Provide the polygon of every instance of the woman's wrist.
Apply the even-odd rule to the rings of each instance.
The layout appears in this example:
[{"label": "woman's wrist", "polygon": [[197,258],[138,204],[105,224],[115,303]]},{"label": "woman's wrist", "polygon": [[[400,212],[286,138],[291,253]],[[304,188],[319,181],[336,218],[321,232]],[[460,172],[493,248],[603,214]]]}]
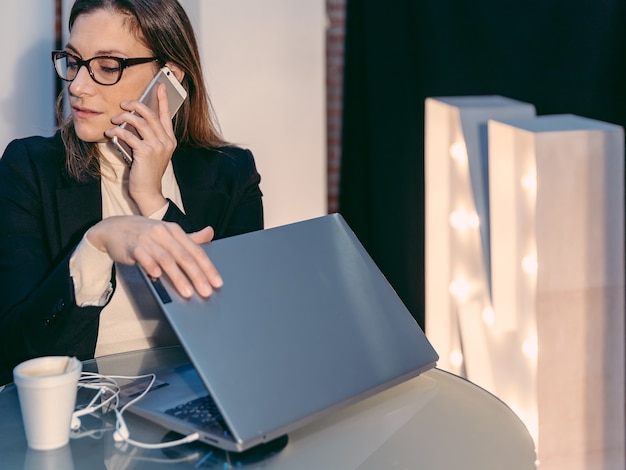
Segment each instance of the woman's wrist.
[{"label": "woman's wrist", "polygon": [[151,196],[143,197],[133,197],[133,199],[137,205],[141,214],[145,217],[149,217],[160,209],[167,204],[167,198],[166,200],[160,192],[159,194]]},{"label": "woman's wrist", "polygon": [[153,214],[162,209],[168,202],[166,198],[161,194],[153,196],[144,198],[139,197],[135,197],[134,200],[142,216],[149,217]]},{"label": "woman's wrist", "polygon": [[84,236],[85,238],[93,247],[102,252],[106,252],[105,246],[100,238],[100,233],[99,229],[100,227],[100,223],[93,225],[90,229],[88,229]]}]

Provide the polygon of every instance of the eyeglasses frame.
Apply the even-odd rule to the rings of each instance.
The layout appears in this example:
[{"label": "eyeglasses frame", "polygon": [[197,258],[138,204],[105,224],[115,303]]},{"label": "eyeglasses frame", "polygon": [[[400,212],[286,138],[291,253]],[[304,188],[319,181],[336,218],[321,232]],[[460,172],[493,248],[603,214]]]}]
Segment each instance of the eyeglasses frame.
[{"label": "eyeglasses frame", "polygon": [[[51,56],[55,70],[60,79],[71,83],[77,77],[81,67],[85,66],[91,78],[98,84],[105,86],[111,86],[116,84],[121,80],[124,69],[133,66],[156,61],[160,63],[164,63],[158,57],[130,58],[123,58],[112,56],[95,56],[89,59],[84,60],[75,55],[63,50],[55,50],[51,52]],[[96,79],[94,74],[90,66],[90,62],[95,59],[110,59],[118,61],[120,64],[120,69],[118,77],[116,81],[112,83],[102,83]],[[78,66],[75,77],[71,79],[63,78],[59,73],[56,67],[56,62],[60,53],[66,57],[69,56],[76,60]]]}]

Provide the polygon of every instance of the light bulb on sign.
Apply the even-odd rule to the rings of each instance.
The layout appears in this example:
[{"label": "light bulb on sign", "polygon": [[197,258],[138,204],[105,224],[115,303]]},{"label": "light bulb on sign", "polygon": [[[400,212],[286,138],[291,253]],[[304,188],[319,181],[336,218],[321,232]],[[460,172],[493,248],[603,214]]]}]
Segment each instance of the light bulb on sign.
[{"label": "light bulb on sign", "polygon": [[521,182],[521,186],[526,190],[529,195],[535,195],[537,188],[537,181],[534,172],[530,172],[523,177],[522,176]]},{"label": "light bulb on sign", "polygon": [[522,259],[521,265],[523,272],[529,275],[534,276],[536,275],[538,267],[537,259],[535,254],[531,254],[526,256]]},{"label": "light bulb on sign", "polygon": [[495,314],[493,309],[490,305],[483,310],[482,315],[483,322],[487,325],[492,326],[495,322]]},{"label": "light bulb on sign", "polygon": [[464,142],[455,142],[450,146],[449,153],[452,159],[461,165],[466,166],[468,159],[467,152]]},{"label": "light bulb on sign", "polygon": [[457,368],[460,368],[463,362],[463,355],[461,351],[457,349],[455,349],[451,351],[449,359],[451,365]]},{"label": "light bulb on sign", "polygon": [[530,336],[523,342],[522,347],[522,351],[525,356],[529,359],[535,361],[538,356],[538,342],[536,336]]},{"label": "light bulb on sign", "polygon": [[460,275],[450,284],[449,288],[449,292],[457,299],[462,302],[466,301],[469,297],[470,293],[470,284],[464,276]]},{"label": "light bulb on sign", "polygon": [[478,215],[474,212],[468,212],[463,209],[458,209],[450,214],[449,218],[449,222],[451,226],[461,232],[465,232],[469,229],[476,229],[480,226],[480,221]]}]

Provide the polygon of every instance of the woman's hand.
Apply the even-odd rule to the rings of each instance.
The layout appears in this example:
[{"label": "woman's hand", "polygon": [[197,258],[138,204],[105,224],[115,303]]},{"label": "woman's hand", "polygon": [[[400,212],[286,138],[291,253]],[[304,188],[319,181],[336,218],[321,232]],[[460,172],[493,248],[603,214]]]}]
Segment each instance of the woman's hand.
[{"label": "woman's hand", "polygon": [[111,122],[117,125],[126,122],[134,127],[142,138],[139,138],[130,131],[116,127],[105,132],[106,136],[110,138],[116,136],[126,142],[133,149],[133,163],[131,167],[129,178],[129,193],[139,208],[142,215],[148,216],[161,208],[167,203],[162,193],[161,180],[177,144],[169,112],[168,101],[165,85],[161,84],[157,87],[158,113],[139,101],[124,101],[119,105],[127,111],[113,117]]},{"label": "woman's hand", "polygon": [[203,297],[210,296],[214,288],[222,287],[223,282],[215,267],[199,244],[206,243],[213,239],[214,231],[210,226],[198,232],[187,234],[175,223],[159,221],[139,216],[116,216],[104,219],[89,229],[86,235],[90,243],[98,249],[109,254],[114,261],[130,265],[139,264],[151,277],[159,278],[164,272],[170,278],[178,291],[184,297],[190,297],[195,289]]}]

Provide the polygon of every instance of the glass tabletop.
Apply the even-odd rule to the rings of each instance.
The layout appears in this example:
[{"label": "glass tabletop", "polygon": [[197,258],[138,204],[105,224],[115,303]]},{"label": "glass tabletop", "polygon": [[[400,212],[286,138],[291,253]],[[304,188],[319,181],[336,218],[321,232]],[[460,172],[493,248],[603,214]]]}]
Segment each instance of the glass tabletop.
[{"label": "glass tabletop", "polygon": [[[162,450],[149,450],[116,443],[112,436],[115,424],[113,413],[84,417],[82,430],[72,437],[69,445],[55,451],[33,451],[27,447],[16,390],[11,383],[0,392],[0,453],[5,468],[45,469],[149,469],[158,465],[170,468],[322,469],[363,470],[428,468],[499,469],[536,469],[535,446],[530,435],[522,422],[502,401],[467,380],[438,369],[432,369],[422,375],[311,423],[289,434],[286,446],[274,452],[227,453],[200,443],[193,443]],[[182,348],[173,347],[113,355],[84,362],[84,370],[113,375],[138,375],[169,366],[189,363]],[[126,412],[126,418],[132,439],[143,442],[156,443],[168,438],[168,430]]]}]

